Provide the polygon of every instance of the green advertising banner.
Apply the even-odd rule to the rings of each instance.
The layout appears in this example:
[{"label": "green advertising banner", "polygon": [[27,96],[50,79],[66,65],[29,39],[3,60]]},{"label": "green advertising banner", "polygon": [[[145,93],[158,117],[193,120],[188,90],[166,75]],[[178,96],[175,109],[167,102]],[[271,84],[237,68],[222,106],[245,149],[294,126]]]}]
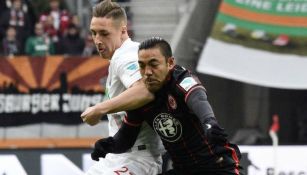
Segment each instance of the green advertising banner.
[{"label": "green advertising banner", "polygon": [[288,89],[307,89],[307,0],[225,0],[221,2],[210,36],[205,45],[198,63],[197,71],[203,73],[252,84],[269,87]]},{"label": "green advertising banner", "polygon": [[232,23],[244,28],[250,29],[254,30],[259,29],[276,34],[285,34],[299,36],[307,36],[307,0],[226,0],[222,3],[218,17],[218,21],[226,23]]}]

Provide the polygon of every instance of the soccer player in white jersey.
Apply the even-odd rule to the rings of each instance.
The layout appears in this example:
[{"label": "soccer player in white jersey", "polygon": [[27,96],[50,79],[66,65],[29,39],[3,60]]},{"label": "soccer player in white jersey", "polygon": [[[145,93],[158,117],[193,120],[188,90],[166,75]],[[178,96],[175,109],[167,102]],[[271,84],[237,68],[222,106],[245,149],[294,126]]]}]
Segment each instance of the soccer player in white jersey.
[{"label": "soccer player in white jersey", "polygon": [[[137,108],[149,102],[153,99],[153,95],[149,93],[142,82],[138,64],[138,47],[139,43],[131,41],[127,32],[127,18],[124,10],[117,3],[106,0],[94,5],[90,28],[94,42],[101,57],[110,60],[109,71],[106,87],[106,95],[110,100],[95,105],[86,109],[81,115],[82,120],[90,125],[94,125],[98,123],[102,115],[112,112],[117,113],[108,114],[109,124],[109,133],[112,137],[118,130],[126,113],[117,111]],[[144,123],[140,133],[136,142],[132,149],[125,153],[121,154],[107,154],[105,158],[100,159],[98,163],[91,167],[87,173],[89,175],[113,175],[120,174],[155,175],[161,173],[162,169],[162,160],[161,155],[163,148],[161,141],[155,133],[151,129],[148,124]]]}]

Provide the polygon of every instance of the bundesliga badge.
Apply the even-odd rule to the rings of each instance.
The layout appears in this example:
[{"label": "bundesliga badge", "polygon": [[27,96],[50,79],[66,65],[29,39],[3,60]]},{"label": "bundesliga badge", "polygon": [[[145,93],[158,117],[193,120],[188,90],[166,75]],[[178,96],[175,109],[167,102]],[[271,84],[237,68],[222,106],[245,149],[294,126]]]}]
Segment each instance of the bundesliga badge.
[{"label": "bundesliga badge", "polygon": [[169,105],[174,111],[177,107],[177,104],[175,99],[172,95],[168,95],[168,99]]}]

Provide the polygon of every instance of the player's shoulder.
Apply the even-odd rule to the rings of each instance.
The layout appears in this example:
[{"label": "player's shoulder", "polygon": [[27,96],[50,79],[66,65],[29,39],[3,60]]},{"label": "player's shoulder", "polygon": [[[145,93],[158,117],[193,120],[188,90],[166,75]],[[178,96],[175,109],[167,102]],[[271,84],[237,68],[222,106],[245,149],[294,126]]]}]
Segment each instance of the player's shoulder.
[{"label": "player's shoulder", "polygon": [[180,92],[184,94],[188,92],[194,87],[198,86],[202,86],[202,85],[197,76],[190,71],[181,66],[176,65],[174,68],[172,76],[173,80],[173,84],[175,85],[175,90],[180,93]]},{"label": "player's shoulder", "polygon": [[139,46],[140,43],[133,41],[130,39],[129,39],[125,41],[122,46],[119,50],[121,54],[125,54],[130,53],[137,54]]},{"label": "player's shoulder", "polygon": [[135,41],[130,40],[130,43],[129,43],[131,47],[136,47],[138,50],[140,43]]},{"label": "player's shoulder", "polygon": [[129,64],[138,65],[138,47],[137,43],[131,43],[131,45],[130,45],[126,43],[125,47],[121,48],[115,52],[112,58],[112,63],[116,65],[116,67],[120,68],[121,67],[128,67],[131,65]]},{"label": "player's shoulder", "polygon": [[121,47],[116,50],[112,58],[112,59],[117,60],[121,59],[122,58],[128,58],[137,59],[137,56],[139,44],[138,42],[135,42],[130,39],[127,39],[122,45]]}]

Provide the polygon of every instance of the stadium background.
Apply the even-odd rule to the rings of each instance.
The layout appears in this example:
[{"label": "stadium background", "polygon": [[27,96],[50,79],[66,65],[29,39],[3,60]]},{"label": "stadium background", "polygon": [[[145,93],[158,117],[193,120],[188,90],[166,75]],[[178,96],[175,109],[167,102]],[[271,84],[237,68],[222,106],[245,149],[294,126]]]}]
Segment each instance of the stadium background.
[{"label": "stadium background", "polygon": [[[270,168],[274,168],[274,161],[270,146],[272,143],[268,133],[272,120],[272,115],[278,115],[280,120],[279,141],[281,148],[279,155],[301,155],[299,159],[290,163],[281,158],[278,163],[278,173],[307,173],[305,156],[307,139],[307,85],[300,78],[307,80],[307,72],[301,72],[297,75],[292,75],[296,68],[306,62],[306,23],[307,1],[259,0],[250,1],[240,0],[211,1],[199,0],[131,0],[119,2],[129,11],[129,21],[130,33],[134,40],[139,41],[152,36],[160,36],[170,41],[177,62],[197,73],[207,89],[212,106],[219,121],[229,134],[230,140],[240,145],[243,150],[244,165],[248,174],[268,174]],[[81,174],[92,164],[88,154],[95,139],[108,135],[106,120],[93,128],[81,123],[79,116],[85,107],[103,99],[104,86],[107,63],[95,55],[71,55],[64,53],[37,57],[24,54],[16,56],[6,56],[1,53],[0,64],[0,136],[0,174],[43,174]],[[243,50],[231,56],[227,55],[227,46],[232,48],[233,44],[276,54],[283,54],[289,59],[296,60],[292,56],[297,55],[303,60],[301,64],[283,68],[282,84],[279,88],[276,84],[264,84],[251,80],[242,80],[238,77],[216,74],[205,67],[207,53],[211,53],[213,47],[223,55],[229,67],[238,67],[235,57],[244,57],[249,58],[249,50]],[[61,6],[79,18],[80,34],[85,40],[88,32],[88,26],[90,18],[90,9],[95,0],[61,0]],[[24,0],[35,17],[32,21],[39,20],[39,15],[48,9],[47,5],[50,0]],[[261,16],[249,21],[248,17],[240,13],[288,17],[290,22],[286,20],[276,24],[271,24],[274,20],[266,20]],[[272,62],[266,66],[272,72],[265,72],[259,66],[259,74],[265,73],[264,77],[272,77],[278,79],[275,68],[280,62]],[[222,41],[227,44],[221,47],[212,44],[212,39]],[[254,154],[267,156],[270,161],[263,163]],[[273,43],[280,35],[287,36],[281,37],[283,45]],[[295,87],[286,85],[293,83],[293,79],[303,84]],[[284,13],[274,11],[280,3],[278,9],[285,9]],[[7,1],[2,0],[1,9],[7,5]],[[254,29],[259,29],[258,35],[251,34]],[[242,67],[247,73],[249,69]],[[295,17],[296,24],[291,17]],[[214,59],[214,54],[209,57]],[[284,164],[289,165],[286,169]]]}]

